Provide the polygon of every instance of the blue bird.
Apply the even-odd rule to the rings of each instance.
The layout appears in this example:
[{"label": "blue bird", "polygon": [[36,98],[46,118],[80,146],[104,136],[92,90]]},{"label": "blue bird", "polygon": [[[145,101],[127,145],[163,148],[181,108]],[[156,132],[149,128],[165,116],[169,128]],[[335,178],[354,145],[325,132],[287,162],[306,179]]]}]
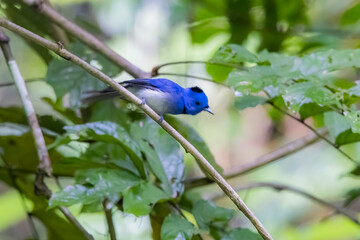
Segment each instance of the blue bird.
[{"label": "blue bird", "polygon": [[[163,121],[163,114],[184,114],[195,115],[203,111],[205,111],[214,114],[209,107],[207,95],[198,87],[182,88],[181,86],[170,80],[162,78],[156,79],[137,79],[121,82],[120,84],[139,98],[142,99],[143,103],[149,105],[155,112],[161,116],[160,121]],[[82,100],[85,103],[95,102],[94,101],[107,99],[115,97],[122,97],[118,92],[111,88],[107,88],[100,91],[91,91],[86,93],[90,94]]]}]

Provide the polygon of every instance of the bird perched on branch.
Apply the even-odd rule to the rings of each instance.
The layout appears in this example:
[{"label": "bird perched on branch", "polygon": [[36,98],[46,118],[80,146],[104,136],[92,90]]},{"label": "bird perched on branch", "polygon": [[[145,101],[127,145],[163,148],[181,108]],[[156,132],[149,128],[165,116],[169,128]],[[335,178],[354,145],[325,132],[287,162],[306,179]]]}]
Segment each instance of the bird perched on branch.
[{"label": "bird perched on branch", "polygon": [[[126,81],[119,83],[143,101],[143,103],[148,105],[157,113],[161,116],[160,122],[163,118],[163,114],[184,114],[195,115],[203,111],[205,111],[214,114],[209,107],[207,95],[198,87],[182,88],[181,86],[170,80],[162,78],[157,79],[137,79]],[[111,88],[107,88],[100,91],[94,91],[86,92],[87,96],[83,100],[84,103],[90,103],[95,101],[118,97],[122,98],[118,92]]]}]

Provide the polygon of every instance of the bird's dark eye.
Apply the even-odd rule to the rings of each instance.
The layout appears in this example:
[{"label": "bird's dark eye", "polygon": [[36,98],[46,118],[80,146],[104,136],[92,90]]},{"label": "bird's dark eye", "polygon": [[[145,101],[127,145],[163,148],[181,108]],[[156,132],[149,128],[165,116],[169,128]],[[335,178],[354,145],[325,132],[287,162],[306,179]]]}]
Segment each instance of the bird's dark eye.
[{"label": "bird's dark eye", "polygon": [[196,105],[200,105],[200,102],[196,101],[195,103]]}]

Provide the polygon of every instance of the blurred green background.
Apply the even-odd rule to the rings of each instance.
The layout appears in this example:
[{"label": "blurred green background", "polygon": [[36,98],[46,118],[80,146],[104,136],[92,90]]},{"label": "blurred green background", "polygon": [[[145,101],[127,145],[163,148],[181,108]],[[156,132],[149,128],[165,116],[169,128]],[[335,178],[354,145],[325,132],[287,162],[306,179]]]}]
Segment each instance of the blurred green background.
[{"label": "blurred green background", "polygon": [[[227,43],[237,43],[256,53],[264,49],[289,54],[300,54],[335,48],[358,48],[360,43],[360,1],[350,0],[295,0],[291,1],[279,0],[97,0],[90,1],[72,0],[50,0],[54,7],[65,16],[96,35],[117,52],[143,69],[150,71],[155,65],[175,61],[208,61],[220,47]],[[270,118],[271,111],[269,107],[260,106],[239,112],[233,107],[234,95],[231,89],[216,83],[179,76],[159,75],[169,78],[184,87],[198,85],[207,93],[214,116],[203,113],[196,116],[176,116],[195,128],[208,145],[218,164],[227,172],[306,134],[311,132],[297,122],[286,117]],[[360,239],[360,230],[357,225],[340,215],[330,216],[334,212],[301,196],[284,191],[278,192],[271,189],[263,188],[239,192],[245,201],[277,240],[351,240]],[[230,180],[233,187],[250,181],[279,182],[298,187],[331,202],[342,201],[346,192],[359,185],[359,180],[346,174],[353,168],[353,164],[325,142],[321,141],[301,151],[244,176]],[[27,85],[37,114],[42,115],[56,114],[42,98],[56,99],[53,88],[44,81],[30,81],[46,76],[47,66],[44,60],[22,39],[10,32],[6,31],[11,40],[11,46],[22,73],[28,81]],[[31,237],[20,197],[14,189],[10,189],[0,182],[0,239],[9,240]],[[119,239],[151,239],[151,229],[148,217],[138,218],[118,211],[114,216]],[[223,82],[229,71],[222,67],[194,63],[168,66],[161,68],[160,73],[188,74],[212,79],[216,82]],[[86,229],[98,239],[107,239],[103,215],[83,213],[77,216]],[[19,106],[20,102],[15,86],[0,87],[0,107]],[[186,178],[202,177],[201,172],[192,158],[186,155]],[[12,82],[2,55],[0,61],[0,84]],[[360,159],[360,143],[346,145],[345,149],[356,159]],[[242,214],[238,213],[232,226],[252,227]],[[224,196],[215,200],[220,206],[235,208],[230,200]],[[209,195],[221,193],[217,186],[210,186],[200,190]],[[118,81],[132,79],[128,74],[123,73],[115,77]],[[45,230],[39,222],[34,222],[44,238]],[[357,213],[360,209],[360,201],[351,206]],[[78,205],[70,208],[76,215],[80,210]],[[5,0],[2,4],[2,17],[5,13]],[[24,201],[30,209],[32,202]]]}]

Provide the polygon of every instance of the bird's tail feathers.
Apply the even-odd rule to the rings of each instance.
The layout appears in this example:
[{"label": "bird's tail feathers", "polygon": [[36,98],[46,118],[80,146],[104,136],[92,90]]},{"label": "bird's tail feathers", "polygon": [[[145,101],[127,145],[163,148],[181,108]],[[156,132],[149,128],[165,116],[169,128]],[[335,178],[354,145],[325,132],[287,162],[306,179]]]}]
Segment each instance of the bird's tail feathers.
[{"label": "bird's tail feathers", "polygon": [[120,94],[118,92],[114,91],[105,91],[107,92],[101,91],[86,91],[83,96],[82,99],[82,103],[85,104],[90,104],[99,101],[113,98],[117,97],[122,98]]}]

